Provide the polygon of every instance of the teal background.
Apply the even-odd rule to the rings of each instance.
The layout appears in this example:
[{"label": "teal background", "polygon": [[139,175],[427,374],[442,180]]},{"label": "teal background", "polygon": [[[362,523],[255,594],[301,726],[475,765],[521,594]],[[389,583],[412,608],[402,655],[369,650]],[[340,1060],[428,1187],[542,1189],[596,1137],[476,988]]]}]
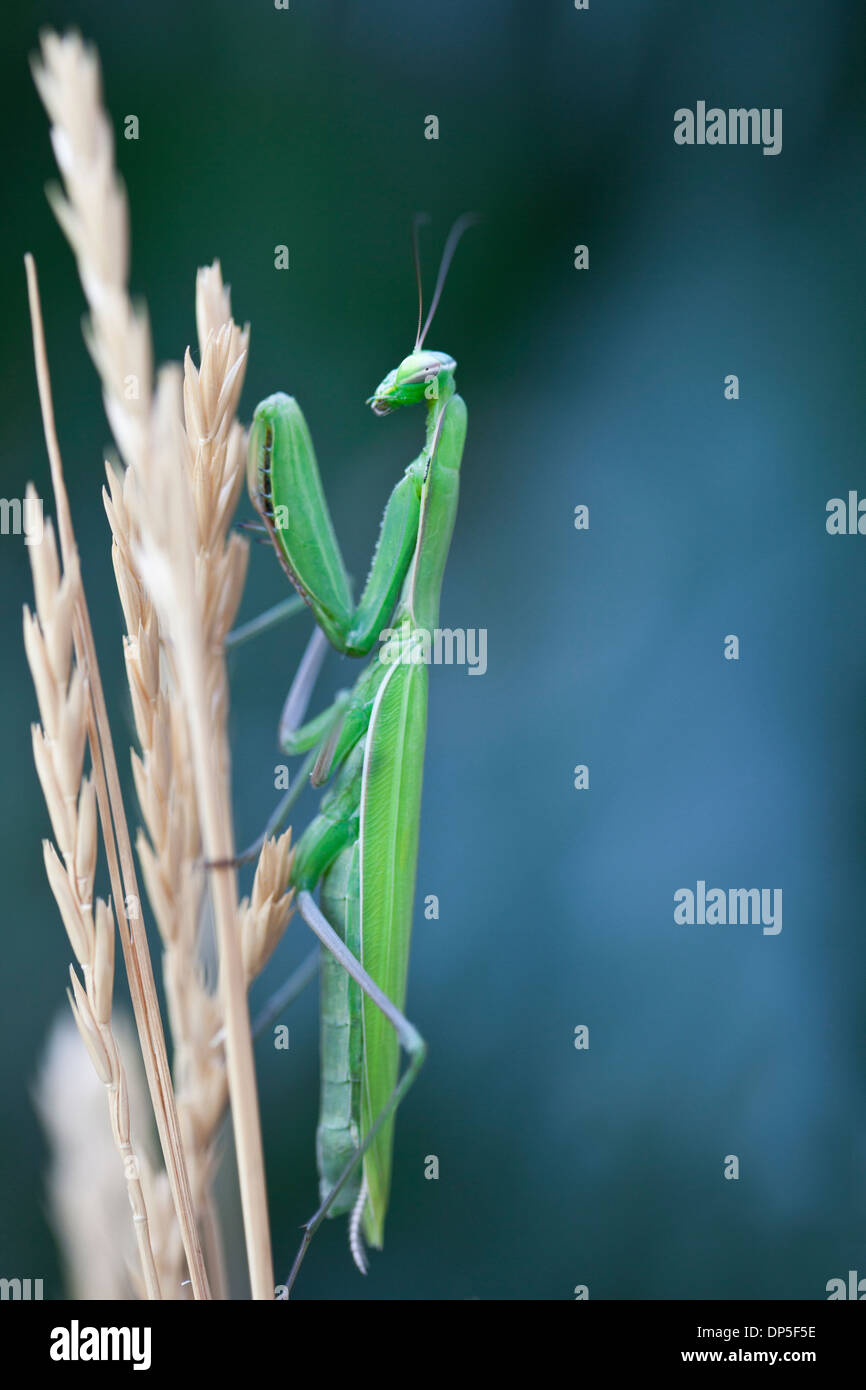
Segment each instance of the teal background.
[{"label": "teal background", "polygon": [[[131,726],[100,481],[108,431],[79,326],[84,305],[72,258],[42,195],[55,167],[26,62],[41,25],[74,23],[99,46],[116,130],[135,112],[142,135],[117,149],[133,212],[133,288],[149,302],[158,359],[177,358],[192,338],[194,269],[218,255],[252,342],[242,413],[276,388],[297,394],[310,424],[348,566],[363,577],[386,494],[422,437],[419,415],[374,419],[363,399],[412,345],[416,312],[408,242],[413,211],[432,213],[423,248],[428,288],[449,223],[468,207],[485,219],[462,243],[429,344],[453,352],[470,415],[461,507],[443,594],[442,625],[488,629],[488,674],[434,668],[409,1012],[430,1043],[429,1062],[400,1115],[386,1248],[362,1281],[349,1260],[342,1222],[324,1229],[307,1258],[299,1298],[569,1299],[578,1283],[598,1299],[823,1298],[827,1280],[866,1267],[866,937],[863,932],[866,633],[863,538],[826,535],[825,502],[864,485],[866,14],[853,3],[601,3],[442,0],[436,5],[293,0],[289,11],[224,0],[129,7],[83,0],[9,8],[0,63],[5,155],[0,231],[2,495],[49,487],[32,368],[21,255],[32,249],[40,270],[60,434],[100,656],[124,771]],[[62,1295],[56,1250],[44,1213],[45,1149],[28,1094],[46,1030],[63,1003],[67,951],[39,853],[48,825],[29,750],[35,701],[23,657],[19,614],[32,593],[22,541],[0,543],[3,698],[0,840],[5,888],[0,996],[0,1275],[44,1277],[49,1296]],[[290,1014],[291,1052],[258,1049],[277,1273],[284,1275],[315,1197],[316,1011],[312,994]],[[278,708],[309,630],[307,619],[232,662],[237,836],[251,839],[272,807]],[[697,103],[783,108],[783,150],[676,147],[672,113]],[[784,929],[677,927],[672,894],[696,883],[783,888]],[[284,596],[285,579],[266,549],[254,548],[243,615]],[[309,947],[297,918],[255,999],[265,996]],[[352,676],[333,655],[323,692]],[[740,662],[722,660],[725,634],[740,636]],[[589,244],[590,271],[573,270],[574,244]],[[590,791],[572,789],[575,764],[590,765]],[[740,1181],[723,1180],[724,1155],[740,1156]],[[273,247],[290,246],[291,270],[275,272]],[[576,504],[590,505],[590,531],[573,530]],[[738,373],[740,401],[723,400],[723,378]],[[573,1049],[575,1025],[590,1025],[590,1051]],[[440,895],[440,920],[423,920],[427,893]],[[425,1155],[439,1156],[440,1181],[423,1180]],[[440,116],[438,143],[422,136],[429,112]]]}]

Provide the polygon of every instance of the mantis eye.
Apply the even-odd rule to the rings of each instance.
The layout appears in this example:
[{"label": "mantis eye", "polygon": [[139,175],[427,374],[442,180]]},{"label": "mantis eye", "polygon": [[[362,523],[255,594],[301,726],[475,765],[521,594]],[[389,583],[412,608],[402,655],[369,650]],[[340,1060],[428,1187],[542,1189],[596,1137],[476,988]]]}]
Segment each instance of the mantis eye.
[{"label": "mantis eye", "polygon": [[456,365],[454,359],[444,353],[431,351],[415,351],[403,360],[396,371],[395,386],[398,388],[403,386],[425,384],[438,376],[441,371],[453,369]]},{"label": "mantis eye", "polygon": [[441,360],[435,360],[419,364],[419,358],[432,356],[429,354],[413,354],[403,361],[397,369],[396,380],[396,385],[401,386],[420,384],[425,384],[436,377],[442,369],[443,364]]}]

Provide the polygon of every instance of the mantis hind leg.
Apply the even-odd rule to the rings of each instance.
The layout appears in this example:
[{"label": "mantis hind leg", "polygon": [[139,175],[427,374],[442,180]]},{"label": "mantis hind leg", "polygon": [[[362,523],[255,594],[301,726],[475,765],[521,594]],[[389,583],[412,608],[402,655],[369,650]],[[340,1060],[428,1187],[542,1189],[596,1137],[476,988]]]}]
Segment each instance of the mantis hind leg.
[{"label": "mantis hind leg", "polygon": [[[362,1161],[381,1128],[394,1113],[415,1080],[426,1055],[426,1045],[420,1034],[376,984],[328,921],[308,891],[304,890],[298,894],[298,907],[300,914],[338,964],[381,1011],[393,1028],[408,1059],[406,1068],[369,1130],[313,1216],[305,1223],[304,1235],[287,1282],[287,1295],[291,1291],[312,1238]],[[356,1205],[351,1229],[357,1234],[363,1213]],[[359,1201],[363,1206],[364,1190],[362,1186]],[[365,1273],[363,1266],[356,1256],[356,1261]]]}]

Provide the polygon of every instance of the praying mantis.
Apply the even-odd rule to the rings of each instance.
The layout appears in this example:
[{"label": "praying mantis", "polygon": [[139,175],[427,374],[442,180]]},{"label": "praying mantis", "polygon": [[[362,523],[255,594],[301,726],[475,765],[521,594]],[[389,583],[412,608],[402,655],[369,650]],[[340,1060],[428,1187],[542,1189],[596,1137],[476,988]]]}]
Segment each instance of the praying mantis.
[{"label": "praying mantis", "polygon": [[[248,481],[251,499],[286,574],[316,619],[316,632],[287,699],[280,723],[280,745],[288,755],[310,754],[314,786],[330,781],[317,814],[296,845],[291,874],[299,912],[321,941],[321,1092],[317,1144],[321,1205],[309,1222],[289,1280],[290,1290],[309,1241],[325,1216],[348,1215],[350,1252],[362,1274],[367,1270],[365,1245],[381,1249],[390,1189],[396,1109],[418,1073],[427,1047],[404,1013],[414,900],[428,692],[423,640],[438,624],[440,592],[456,514],[467,410],[455,387],[456,360],[447,353],[423,348],[457,243],[476,217],[467,213],[454,224],[446,241],[431,305],[424,325],[416,217],[412,236],[420,304],[414,349],[379,384],[368,403],[379,417],[413,404],[426,404],[426,441],[390,494],[363,594],[356,605],[325,498],[310,433],[296,400],[279,392],[258,404],[250,431]],[[323,713],[300,723],[326,642],[349,657],[368,657],[384,630],[401,634],[373,656],[353,683]],[[407,1067],[399,1077],[399,1047],[407,1052]]]}]

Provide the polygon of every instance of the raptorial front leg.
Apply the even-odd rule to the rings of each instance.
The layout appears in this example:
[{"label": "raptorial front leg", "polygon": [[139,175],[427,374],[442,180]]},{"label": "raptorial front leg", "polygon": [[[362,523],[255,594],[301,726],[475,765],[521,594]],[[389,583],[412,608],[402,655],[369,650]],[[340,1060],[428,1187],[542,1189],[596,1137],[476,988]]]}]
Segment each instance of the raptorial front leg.
[{"label": "raptorial front leg", "polygon": [[248,482],[252,499],[270,534],[283,567],[333,646],[347,655],[360,656],[369,652],[391,614],[415,547],[419,524],[422,472],[415,461],[395,486],[387,503],[365,590],[357,607],[353,602],[350,583],[326,501],[310,434],[297,400],[280,392],[261,402],[255,411],[249,445]]}]

